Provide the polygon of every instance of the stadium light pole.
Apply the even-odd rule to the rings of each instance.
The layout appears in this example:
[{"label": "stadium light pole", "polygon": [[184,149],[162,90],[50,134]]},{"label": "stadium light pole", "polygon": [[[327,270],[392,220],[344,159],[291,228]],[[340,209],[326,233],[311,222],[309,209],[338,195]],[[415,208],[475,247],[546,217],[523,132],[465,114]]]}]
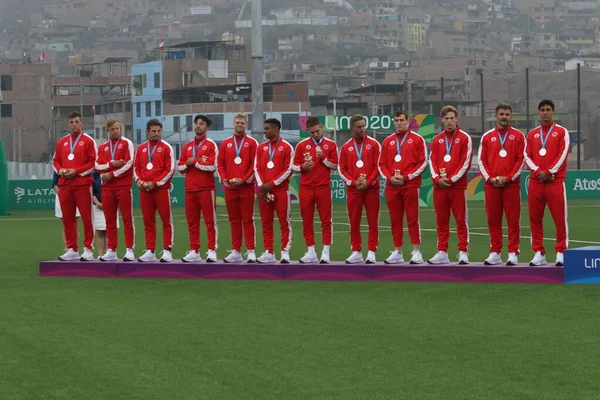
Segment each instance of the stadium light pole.
[{"label": "stadium light pole", "polygon": [[252,61],[252,136],[260,142],[263,136],[263,127],[264,123],[263,118],[263,78],[264,70],[263,61],[262,24],[262,9],[261,0],[252,0],[252,27],[251,31]]}]

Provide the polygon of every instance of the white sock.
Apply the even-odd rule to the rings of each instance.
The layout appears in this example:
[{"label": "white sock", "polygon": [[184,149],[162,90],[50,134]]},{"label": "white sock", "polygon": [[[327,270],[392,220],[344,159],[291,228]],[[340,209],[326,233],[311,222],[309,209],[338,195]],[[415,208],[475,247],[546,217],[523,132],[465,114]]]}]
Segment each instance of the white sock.
[{"label": "white sock", "polygon": [[324,245],[323,250],[324,251],[329,252],[330,248],[330,245]]},{"label": "white sock", "polygon": [[309,246],[308,249],[309,252],[315,252],[315,247],[313,246]]}]

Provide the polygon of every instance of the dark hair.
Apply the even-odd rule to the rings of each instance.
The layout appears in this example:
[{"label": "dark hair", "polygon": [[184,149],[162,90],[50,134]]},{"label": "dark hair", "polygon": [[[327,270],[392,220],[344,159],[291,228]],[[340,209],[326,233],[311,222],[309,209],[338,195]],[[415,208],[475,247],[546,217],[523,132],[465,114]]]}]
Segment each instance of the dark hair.
[{"label": "dark hair", "polygon": [[73,118],[78,118],[82,119],[82,117],[81,113],[77,111],[72,111],[68,116],[68,120],[75,119]]},{"label": "dark hair", "polygon": [[194,123],[196,123],[199,119],[205,122],[208,127],[210,127],[212,123],[212,120],[205,115],[199,114],[197,115],[196,115],[194,119]]},{"label": "dark hair", "polygon": [[309,128],[322,125],[321,122],[318,117],[312,116],[308,118],[306,124],[307,128]]},{"label": "dark hair", "polygon": [[550,106],[553,112],[555,109],[555,105],[553,101],[548,99],[545,99],[541,101],[538,106],[538,111],[544,106]]},{"label": "dark hair", "polygon": [[409,121],[409,115],[406,111],[400,110],[401,111],[397,111],[394,115],[394,118],[400,117],[400,116],[404,115],[407,121],[408,119]]},{"label": "dark hair", "polygon": [[502,109],[509,110],[512,114],[512,107],[507,103],[501,103],[496,106],[495,113]]},{"label": "dark hair", "polygon": [[162,129],[163,126],[161,122],[157,119],[152,119],[147,122],[147,131],[150,131],[150,128],[153,126],[158,126]]},{"label": "dark hair", "polygon": [[274,118],[270,118],[264,121],[265,124],[270,124],[276,126],[278,129],[279,131],[281,128],[281,123],[278,119]]},{"label": "dark hair", "polygon": [[353,127],[355,123],[360,121],[364,121],[364,117],[360,114],[356,114],[352,115],[349,121],[350,127]]}]

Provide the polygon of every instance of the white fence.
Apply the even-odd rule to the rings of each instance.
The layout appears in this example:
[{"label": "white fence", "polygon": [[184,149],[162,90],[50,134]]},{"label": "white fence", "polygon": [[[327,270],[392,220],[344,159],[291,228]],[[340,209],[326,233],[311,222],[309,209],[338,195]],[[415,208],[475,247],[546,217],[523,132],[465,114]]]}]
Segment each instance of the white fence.
[{"label": "white fence", "polygon": [[51,163],[28,163],[8,162],[8,176],[9,180],[41,179],[52,179],[53,175],[53,169]]}]

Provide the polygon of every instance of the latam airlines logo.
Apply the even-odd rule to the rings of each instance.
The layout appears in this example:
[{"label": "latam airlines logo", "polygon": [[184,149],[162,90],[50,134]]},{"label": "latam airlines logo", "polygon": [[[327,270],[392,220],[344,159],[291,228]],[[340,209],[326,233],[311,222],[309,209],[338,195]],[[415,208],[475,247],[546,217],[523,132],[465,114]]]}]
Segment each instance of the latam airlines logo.
[{"label": "latam airlines logo", "polygon": [[24,195],[25,195],[25,189],[20,187],[16,187],[14,190],[14,193],[17,199],[17,203],[19,203]]}]

